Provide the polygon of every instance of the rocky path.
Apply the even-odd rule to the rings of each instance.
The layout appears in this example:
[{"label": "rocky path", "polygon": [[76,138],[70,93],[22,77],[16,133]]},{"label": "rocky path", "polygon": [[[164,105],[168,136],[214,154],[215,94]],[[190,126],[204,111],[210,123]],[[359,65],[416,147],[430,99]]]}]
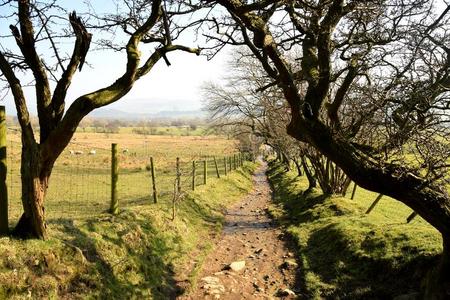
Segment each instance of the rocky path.
[{"label": "rocky path", "polygon": [[264,162],[254,175],[255,189],[240,202],[229,208],[226,217],[226,222],[222,236],[215,248],[206,260],[200,274],[196,289],[189,294],[178,298],[184,300],[195,299],[296,299],[292,286],[294,282],[297,265],[293,256],[285,247],[281,230],[275,227],[266,213],[267,208],[271,199],[271,191],[265,175],[266,166]]}]

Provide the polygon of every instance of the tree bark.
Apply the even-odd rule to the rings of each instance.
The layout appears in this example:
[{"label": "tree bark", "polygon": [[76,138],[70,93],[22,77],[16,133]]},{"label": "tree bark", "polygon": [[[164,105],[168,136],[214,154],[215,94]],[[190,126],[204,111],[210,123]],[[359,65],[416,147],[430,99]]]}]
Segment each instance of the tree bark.
[{"label": "tree bark", "polygon": [[306,194],[313,190],[317,185],[316,180],[314,176],[310,170],[307,164],[306,160],[304,156],[301,157],[301,162],[306,176],[308,180],[309,185],[307,189],[304,193]]},{"label": "tree bark", "polygon": [[291,170],[290,165],[290,160],[287,155],[283,152],[281,152],[282,163],[283,163],[285,167],[285,171],[288,172]]},{"label": "tree bark", "polygon": [[336,165],[332,161],[316,151],[315,151],[305,155],[308,157],[315,172],[317,180],[321,188],[323,193],[327,195],[345,195],[349,185],[351,181],[349,177]]},{"label": "tree bark", "polygon": [[307,137],[308,141],[334,162],[354,181],[363,188],[389,196],[402,202],[414,210],[441,233],[450,236],[450,198],[444,190],[421,178],[408,168],[399,165],[377,161],[354,148],[351,144],[346,141],[334,136],[331,131],[323,124],[317,120],[313,121],[305,122],[298,120],[299,122],[291,123],[288,129],[288,133],[301,140]]},{"label": "tree bark", "polygon": [[293,158],[294,163],[296,167],[298,174],[299,177],[303,176],[301,168],[301,164],[299,162],[297,158]]},{"label": "tree bark", "polygon": [[22,148],[21,174],[22,190],[22,201],[24,212],[14,230],[13,235],[23,238],[30,238],[47,239],[47,228],[45,220],[45,214],[44,201],[53,164],[49,162],[43,163],[41,157],[38,145],[36,144],[32,146],[24,145]]}]

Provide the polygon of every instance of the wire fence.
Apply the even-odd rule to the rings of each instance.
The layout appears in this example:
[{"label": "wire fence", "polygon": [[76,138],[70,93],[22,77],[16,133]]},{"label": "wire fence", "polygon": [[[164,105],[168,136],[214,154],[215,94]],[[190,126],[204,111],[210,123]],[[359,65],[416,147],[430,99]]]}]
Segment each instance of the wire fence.
[{"label": "wire fence", "polygon": [[[144,145],[135,149],[125,149],[119,150],[118,159],[119,168],[117,185],[119,208],[125,208],[133,206],[153,203],[153,183],[156,187],[158,202],[171,204],[174,192],[174,181],[178,181],[177,188],[181,191],[188,191],[206,183],[211,178],[216,178],[224,176],[241,165],[246,155],[239,153],[229,156],[203,156],[199,155],[184,159],[179,157],[177,169],[177,157],[162,156],[153,157],[154,166],[155,182],[152,181],[150,160],[151,155]],[[94,216],[109,210],[111,199],[111,148],[105,147],[73,151],[69,149],[62,154],[55,164],[51,177],[45,201],[46,216],[48,220],[62,218],[76,219],[82,217]],[[9,204],[9,215],[10,225],[16,223],[23,212],[21,198],[20,156],[21,146],[19,142],[8,141],[8,168],[7,180]]]}]

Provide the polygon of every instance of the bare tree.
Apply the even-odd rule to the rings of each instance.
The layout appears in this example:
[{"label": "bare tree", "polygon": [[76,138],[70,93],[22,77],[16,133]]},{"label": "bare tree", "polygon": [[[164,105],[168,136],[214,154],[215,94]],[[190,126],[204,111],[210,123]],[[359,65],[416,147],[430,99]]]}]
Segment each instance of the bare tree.
[{"label": "bare tree", "polygon": [[230,62],[230,70],[224,86],[209,83],[204,86],[205,107],[210,113],[217,126],[228,126],[233,125],[241,132],[246,130],[263,139],[264,143],[272,147],[286,167],[286,170],[290,170],[291,162],[295,162],[299,175],[303,174],[300,169],[303,167],[310,183],[308,191],[315,187],[317,181],[325,194],[329,195],[338,194],[345,194],[350,182],[348,176],[329,159],[309,145],[299,141],[288,135],[285,129],[290,119],[289,107],[286,102],[279,100],[283,98],[282,92],[277,86],[271,86],[271,82],[261,67],[253,57],[246,52],[236,52],[235,60]]},{"label": "bare tree", "polygon": [[[449,124],[450,52],[449,44],[450,34],[449,5],[444,1],[416,0],[365,1],[359,0],[295,0],[291,1],[275,0],[248,1],[236,0],[203,1],[209,5],[219,5],[229,12],[210,18],[210,27],[218,34],[211,34],[210,38],[218,48],[228,44],[246,46],[259,61],[274,85],[279,86],[290,108],[290,121],[286,131],[296,139],[312,145],[341,168],[360,186],[392,197],[408,205],[439,231],[443,238],[442,261],[431,276],[424,295],[425,299],[446,299],[450,297],[450,198],[447,193],[449,146]],[[299,82],[306,93],[300,92]]]},{"label": "bare tree", "polygon": [[[199,50],[176,44],[175,40],[190,24],[178,25],[178,15],[192,12],[195,8],[189,5],[185,6],[181,2],[156,0],[152,1],[130,0],[118,2],[123,9],[103,16],[95,16],[95,26],[89,26],[74,12],[67,14],[63,7],[57,5],[57,1],[3,0],[0,4],[2,12],[2,22],[10,21],[11,35],[3,38],[13,38],[19,51],[1,46],[0,53],[0,62],[1,78],[13,96],[22,133],[22,155],[21,166],[23,214],[15,229],[15,233],[24,237],[46,238],[46,230],[44,201],[54,163],[71,139],[80,121],[91,111],[119,100],[130,91],[136,81],[148,74],[155,64],[162,58],[169,64],[166,54],[173,51],[183,51],[199,54]],[[112,84],[96,91],[80,96],[66,109],[65,104],[68,90],[75,75],[82,70],[93,37],[88,28],[109,30],[113,28],[121,30],[124,43],[109,43],[100,39],[95,41],[106,47],[125,52],[126,64],[123,74]],[[39,133],[30,123],[30,116],[21,78],[25,75],[32,76],[39,119]],[[66,57],[59,41],[63,38],[73,39],[73,50]],[[148,45],[148,54],[144,60],[139,46],[144,43]],[[45,57],[41,52],[44,47],[49,47],[52,52]]]}]

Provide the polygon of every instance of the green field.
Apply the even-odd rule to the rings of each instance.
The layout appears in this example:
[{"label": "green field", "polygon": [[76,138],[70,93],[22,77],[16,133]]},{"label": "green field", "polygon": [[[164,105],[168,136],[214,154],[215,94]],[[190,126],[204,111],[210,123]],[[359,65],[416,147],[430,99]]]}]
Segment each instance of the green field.
[{"label": "green field", "polygon": [[442,250],[442,242],[440,234],[419,216],[407,225],[406,219],[412,211],[405,205],[388,197],[384,197],[369,215],[364,213],[378,195],[358,187],[354,200],[350,199],[351,189],[346,197],[326,197],[318,191],[305,196],[301,193],[309,186],[306,177],[297,177],[295,172],[285,173],[284,167],[272,162],[269,174],[270,180],[275,190],[274,204],[270,212],[285,228],[294,241],[294,246],[300,265],[301,272],[299,279],[303,296],[308,299],[390,299],[396,296],[417,292],[430,267],[436,265],[438,257]]},{"label": "green field", "polygon": [[6,237],[0,239],[0,299],[172,299],[196,281],[196,276],[205,256],[214,248],[210,238],[218,233],[223,223],[223,213],[226,206],[236,201],[252,189],[252,175],[255,165],[246,162],[244,166],[219,179],[211,179],[208,185],[199,187],[196,191],[188,193],[177,205],[176,216],[173,221],[171,203],[164,201],[154,204],[147,201],[137,202],[122,209],[118,215],[114,216],[107,213],[99,213],[93,216],[91,212],[80,213],[76,216],[49,219],[49,240],[18,240]]},{"label": "green field", "polygon": [[[119,204],[122,208],[140,204],[153,202],[151,180],[149,168],[150,164],[150,156],[154,159],[158,192],[162,201],[170,202],[173,194],[173,186],[176,175],[176,158],[180,157],[181,175],[181,185],[183,190],[190,190],[192,186],[192,161],[196,160],[196,185],[203,184],[203,161],[208,160],[207,171],[210,178],[217,177],[213,157],[216,157],[220,174],[224,174],[224,157],[229,157],[237,152],[236,142],[219,136],[180,136],[175,138],[168,136],[146,136],[129,133],[112,134],[81,132],[77,132],[71,143],[57,161],[52,174],[49,188],[45,203],[46,213],[49,220],[60,218],[82,218],[88,216],[94,216],[109,209],[111,182],[111,143],[118,143],[119,151]],[[22,211],[20,196],[20,137],[18,132],[8,131],[8,176],[7,180],[10,204],[9,214],[11,226],[18,220]],[[71,154],[70,151],[83,151],[80,155]],[[95,150],[95,155],[88,154],[91,150]]]}]

